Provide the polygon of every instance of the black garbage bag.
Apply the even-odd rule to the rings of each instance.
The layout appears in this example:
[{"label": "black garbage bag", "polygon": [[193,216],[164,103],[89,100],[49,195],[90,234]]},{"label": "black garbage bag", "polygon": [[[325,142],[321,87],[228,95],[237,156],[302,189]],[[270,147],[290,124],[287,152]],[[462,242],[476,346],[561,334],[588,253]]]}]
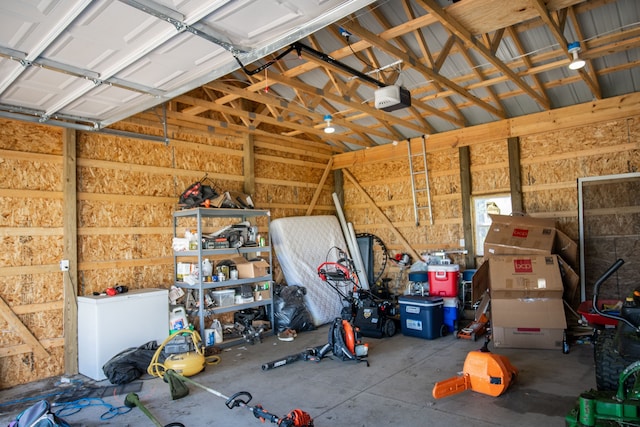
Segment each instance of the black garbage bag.
[{"label": "black garbage bag", "polygon": [[301,286],[293,285],[277,285],[274,289],[274,308],[275,326],[278,333],[285,331],[287,329],[292,329],[298,331],[309,331],[315,329],[312,319],[304,300],[306,293],[306,288]]},{"label": "black garbage bag", "polygon": [[[124,350],[111,358],[103,367],[103,372],[112,384],[125,384],[139,378],[146,373],[150,363],[159,346],[156,341],[150,341],[139,347],[132,347]],[[164,361],[164,357],[161,353],[159,357],[160,364]]]}]

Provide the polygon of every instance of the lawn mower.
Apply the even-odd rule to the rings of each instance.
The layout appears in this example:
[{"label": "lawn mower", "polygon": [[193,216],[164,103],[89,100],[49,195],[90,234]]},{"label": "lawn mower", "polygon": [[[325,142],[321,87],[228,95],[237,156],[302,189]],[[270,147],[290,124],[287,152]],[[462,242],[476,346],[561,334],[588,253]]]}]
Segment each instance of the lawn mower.
[{"label": "lawn mower", "polygon": [[[617,326],[613,328],[597,328],[595,334],[595,340],[594,353],[597,389],[601,391],[610,391],[618,389],[620,374],[633,362],[640,360],[640,289],[636,289],[623,303],[618,315],[611,312],[603,311],[598,300],[600,286],[624,264],[624,260],[618,259],[595,283],[594,288],[592,306],[593,311],[603,317],[617,320]],[[632,380],[627,378],[627,389],[631,386]]]},{"label": "lawn mower", "polygon": [[363,288],[359,285],[353,261],[347,257],[346,253],[338,248],[331,248],[338,250],[338,262],[324,262],[317,269],[319,277],[338,293],[345,303],[341,314],[342,318],[351,322],[360,329],[361,336],[376,338],[386,336],[391,337],[397,332],[396,322],[398,311],[395,305],[388,300],[381,298],[369,290]]},{"label": "lawn mower", "polygon": [[640,367],[640,361],[636,361],[623,370],[619,377],[616,391],[602,391],[592,390],[581,394],[575,406],[565,417],[565,426],[570,427],[636,426],[640,424],[640,382],[636,380],[633,386],[628,391],[626,385],[632,377],[636,377]]}]

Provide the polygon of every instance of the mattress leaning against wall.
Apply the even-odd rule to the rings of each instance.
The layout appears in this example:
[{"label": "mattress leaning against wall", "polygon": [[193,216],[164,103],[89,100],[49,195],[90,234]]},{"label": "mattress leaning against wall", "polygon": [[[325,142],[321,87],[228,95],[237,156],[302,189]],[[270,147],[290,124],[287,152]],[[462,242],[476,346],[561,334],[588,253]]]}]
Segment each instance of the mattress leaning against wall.
[{"label": "mattress leaning against wall", "polygon": [[337,261],[337,251],[331,249],[337,247],[348,253],[346,242],[338,220],[335,216],[310,216],[281,218],[273,220],[270,225],[271,242],[286,281],[287,285],[297,285],[306,287],[307,291],[305,301],[315,326],[323,325],[339,317],[343,306],[340,295],[326,283],[319,278],[317,270],[322,263]]}]

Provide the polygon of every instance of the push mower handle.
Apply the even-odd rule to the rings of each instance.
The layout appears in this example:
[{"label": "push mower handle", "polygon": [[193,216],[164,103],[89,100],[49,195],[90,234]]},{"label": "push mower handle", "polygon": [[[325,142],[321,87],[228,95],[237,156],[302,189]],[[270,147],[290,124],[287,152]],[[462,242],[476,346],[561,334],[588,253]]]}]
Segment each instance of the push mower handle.
[{"label": "push mower handle", "polygon": [[624,264],[624,260],[619,259],[595,282],[594,287],[592,305],[595,312],[601,316],[624,322],[632,328],[636,330],[640,330],[640,325],[635,325],[628,320],[620,316],[604,312],[599,309],[597,301],[598,299],[599,289],[602,283],[603,283]]}]

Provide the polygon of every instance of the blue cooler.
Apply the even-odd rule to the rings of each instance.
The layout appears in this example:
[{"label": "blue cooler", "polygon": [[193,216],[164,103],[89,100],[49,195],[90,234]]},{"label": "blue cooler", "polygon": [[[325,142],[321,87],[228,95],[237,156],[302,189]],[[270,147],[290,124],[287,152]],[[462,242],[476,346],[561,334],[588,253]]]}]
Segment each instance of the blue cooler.
[{"label": "blue cooler", "polygon": [[459,311],[458,304],[459,306],[459,301],[457,297],[444,297],[443,300],[444,323],[449,333],[452,333],[457,330],[458,311]]},{"label": "blue cooler", "polygon": [[417,337],[427,339],[434,339],[443,336],[445,332],[443,308],[443,297],[411,295],[405,295],[398,298],[400,307],[401,329],[404,335]]}]

